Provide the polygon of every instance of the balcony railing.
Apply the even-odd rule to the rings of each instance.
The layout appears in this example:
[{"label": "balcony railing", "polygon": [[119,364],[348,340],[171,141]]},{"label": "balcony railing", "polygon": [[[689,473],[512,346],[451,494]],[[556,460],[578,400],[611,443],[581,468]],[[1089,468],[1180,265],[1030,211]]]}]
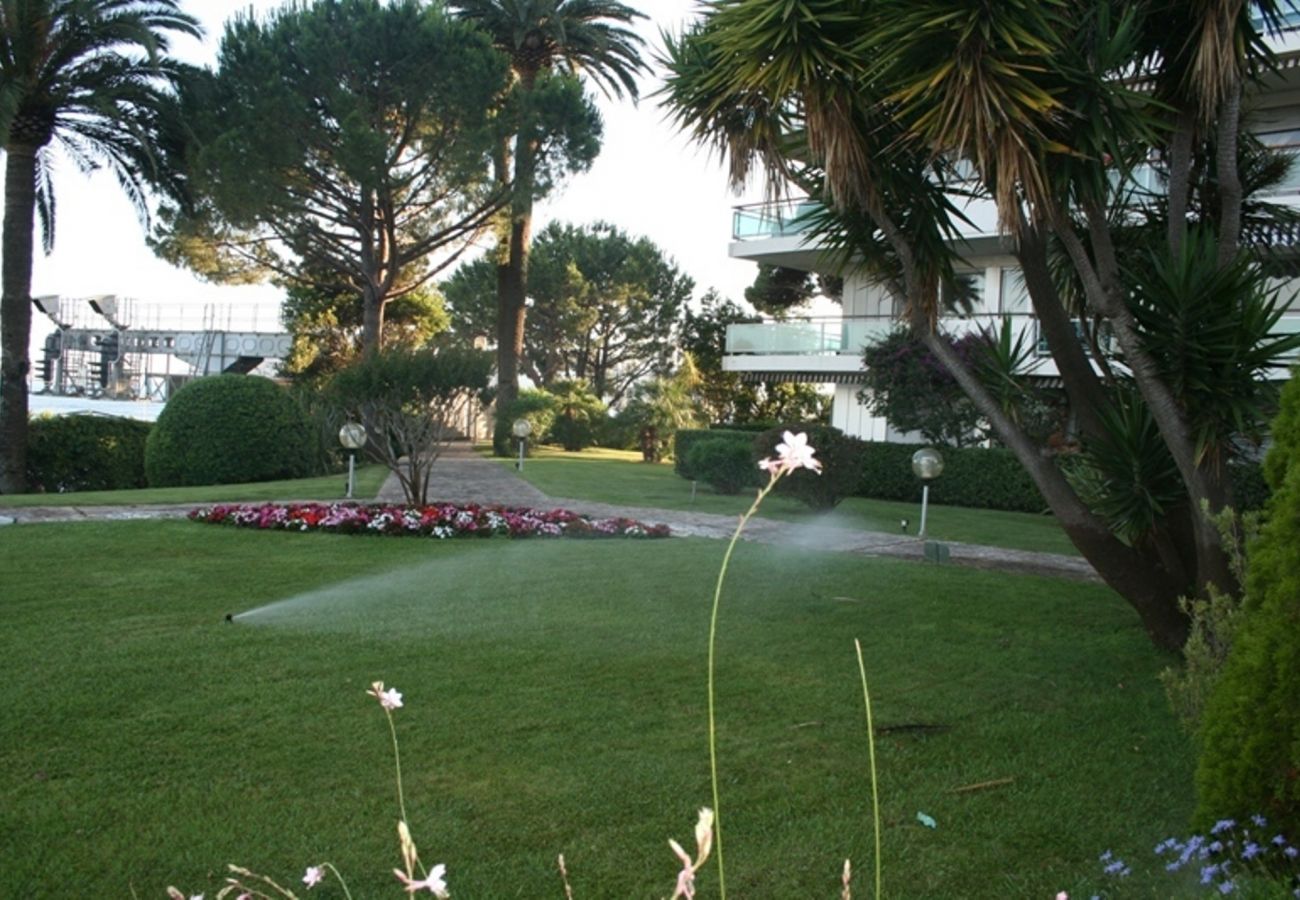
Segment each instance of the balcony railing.
[{"label": "balcony railing", "polygon": [[805,199],[770,203],[755,203],[736,207],[733,211],[733,241],[748,241],[797,235],[805,232],[808,227],[807,215],[817,211],[822,207],[819,203]]},{"label": "balcony railing", "polygon": [[[727,329],[725,351],[729,355],[860,356],[865,346],[885,336],[898,325],[897,319],[889,316],[810,318],[791,321],[729,325]],[[1002,315],[988,314],[942,320],[947,333],[959,335],[979,330],[996,331],[1001,325]],[[1040,334],[1037,321],[1032,315],[1010,315],[1015,333],[1027,332],[1039,357],[1050,356],[1045,340]],[[1273,331],[1276,335],[1300,333],[1300,310],[1282,317]],[[1107,349],[1112,344],[1109,335],[1104,335],[1100,343]]]},{"label": "balcony railing", "polygon": [[794,321],[728,325],[726,336],[726,353],[752,355],[859,355],[866,343],[884,336],[896,326],[893,317],[875,317],[829,318],[813,318]]}]

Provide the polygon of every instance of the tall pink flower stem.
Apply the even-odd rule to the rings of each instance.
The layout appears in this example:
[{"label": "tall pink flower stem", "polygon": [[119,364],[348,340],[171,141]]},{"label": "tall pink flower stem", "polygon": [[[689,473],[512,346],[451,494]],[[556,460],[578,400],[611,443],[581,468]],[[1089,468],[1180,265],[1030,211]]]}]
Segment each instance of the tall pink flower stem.
[{"label": "tall pink flower stem", "polygon": [[707,670],[708,714],[708,729],[713,811],[714,839],[718,865],[719,899],[725,900],[726,894],[718,777],[715,702],[715,669],[717,624],[723,586],[733,552],[748,522],[757,511],[762,502],[783,476],[799,468],[807,468],[820,474],[821,463],[813,458],[814,449],[808,445],[805,433],[796,435],[788,431],[783,433],[783,442],[777,445],[775,458],[762,460],[758,464],[761,469],[769,473],[768,483],[760,490],[748,510],[741,516],[724,555],[716,585],[710,621]]}]

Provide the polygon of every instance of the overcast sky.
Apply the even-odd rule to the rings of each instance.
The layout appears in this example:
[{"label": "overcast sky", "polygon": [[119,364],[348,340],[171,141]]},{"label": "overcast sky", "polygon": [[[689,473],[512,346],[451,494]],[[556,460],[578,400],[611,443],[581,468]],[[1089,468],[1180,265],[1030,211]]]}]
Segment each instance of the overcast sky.
[{"label": "overcast sky", "polygon": [[[737,301],[754,275],[754,265],[727,259],[732,205],[759,196],[757,189],[742,199],[730,193],[721,164],[677,134],[651,99],[643,99],[638,107],[598,97],[607,132],[602,153],[590,172],[573,179],[538,209],[537,229],[554,219],[580,224],[606,219],[636,236],[648,236],[697,282],[697,296],[711,286]],[[136,216],[111,176],[102,173],[87,177],[65,162],[56,174],[58,217],[55,253],[35,259],[33,295],[56,294],[73,297],[112,293],[150,303],[223,303],[274,302],[280,293],[271,287],[235,287],[210,285],[155,258],[146,246]],[[214,62],[224,22],[231,14],[251,7],[262,12],[282,5],[278,0],[190,0],[184,5],[201,19],[208,36],[202,44],[188,39],[176,45],[175,54],[194,62]],[[691,15],[696,0],[630,0],[651,18],[637,27],[652,47],[659,47],[659,28],[677,31]],[[643,85],[643,98],[659,84],[658,73]],[[273,322],[259,318],[259,327],[269,330]]]}]

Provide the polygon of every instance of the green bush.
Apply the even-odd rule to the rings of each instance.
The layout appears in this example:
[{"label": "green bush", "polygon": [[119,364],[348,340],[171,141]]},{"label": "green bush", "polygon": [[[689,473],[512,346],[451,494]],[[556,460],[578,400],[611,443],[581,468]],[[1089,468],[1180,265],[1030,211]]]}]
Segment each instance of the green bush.
[{"label": "green bush", "polygon": [[688,467],[698,479],[706,482],[720,494],[733,495],[747,487],[756,486],[760,483],[760,473],[752,446],[749,442],[738,442],[731,438],[724,437],[703,440],[692,444],[689,451]]},{"label": "green bush", "polygon": [[821,474],[803,469],[794,472],[783,478],[777,487],[777,493],[794,497],[814,509],[830,509],[847,497],[858,493],[861,483],[864,459],[868,446],[867,442],[846,435],[837,428],[819,423],[805,423],[779,426],[762,433],[752,440],[757,458],[770,458],[775,456],[775,447],[782,442],[784,433],[806,433],[809,446],[814,448],[816,458],[822,465]]},{"label": "green bush", "polygon": [[[946,448],[940,448],[945,465],[943,474],[931,483],[930,500],[935,503],[958,506],[1038,513],[1043,511],[1046,505],[1032,480],[1010,451],[1002,448]],[[911,456],[925,445],[872,442],[866,446],[859,495],[873,499],[914,500],[921,495],[921,483],[911,470]]]},{"label": "green bush", "polygon": [[1235,509],[1244,512],[1263,510],[1270,495],[1270,488],[1262,465],[1258,463],[1241,463],[1229,463],[1228,473],[1233,492]]},{"label": "green bush", "polygon": [[1300,466],[1292,462],[1269,504],[1260,536],[1250,547],[1243,612],[1227,662],[1206,706],[1201,733],[1201,749],[1196,778],[1198,801],[1197,819],[1202,823],[1259,813],[1268,817],[1271,828],[1290,835],[1300,834],[1300,683],[1300,529]]},{"label": "green bush", "polygon": [[747,453],[752,453],[754,434],[750,431],[719,429],[680,429],[674,432],[673,443],[674,472],[681,477],[692,480],[698,480],[701,476],[692,469],[689,459],[692,446],[702,441],[716,439],[725,439],[744,446]]},{"label": "green bush", "polygon": [[547,443],[559,443],[566,451],[577,452],[593,445],[597,439],[597,432],[607,415],[607,408],[590,389],[585,380],[558,381],[552,388],[554,418],[546,437]]},{"label": "green bush", "polygon": [[312,474],[317,439],[305,413],[286,391],[271,380],[253,376],[226,374],[192,380],[171,397],[146,441],[145,469],[150,486],[222,484],[296,478]]},{"label": "green bush", "polygon": [[36,490],[55,492],[134,489],[145,486],[145,445],[153,423],[123,418],[85,414],[61,416],[42,416],[31,420],[27,466],[28,483]]},{"label": "green bush", "polygon": [[532,446],[541,442],[550,431],[556,415],[555,397],[548,392],[540,389],[525,389],[520,391],[518,397],[503,410],[498,410],[494,426],[494,448],[509,448],[507,452],[499,454],[509,456],[518,453],[519,440],[512,435],[513,422],[521,418],[526,419],[532,427],[531,435],[526,446],[526,455],[531,455]]},{"label": "green bush", "polygon": [[1291,377],[1282,388],[1279,400],[1279,411],[1272,425],[1272,445],[1264,461],[1264,475],[1269,485],[1276,489],[1282,484],[1287,470],[1300,460],[1300,367],[1294,367],[1290,373]]}]

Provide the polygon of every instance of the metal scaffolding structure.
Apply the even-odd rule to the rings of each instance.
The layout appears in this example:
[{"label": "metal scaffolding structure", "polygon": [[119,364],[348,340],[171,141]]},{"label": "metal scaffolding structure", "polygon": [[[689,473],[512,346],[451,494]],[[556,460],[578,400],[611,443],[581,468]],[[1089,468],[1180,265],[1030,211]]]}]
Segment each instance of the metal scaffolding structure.
[{"label": "metal scaffolding structure", "polygon": [[258,328],[258,308],[211,304],[203,305],[200,321],[195,322],[197,308],[148,304],[110,294],[79,298],[48,296],[33,298],[34,305],[56,325],[45,338],[34,374],[34,389],[47,394],[165,401],[178,386],[195,377],[226,372],[250,373],[261,367],[271,369],[291,352],[292,337],[280,329],[277,314],[274,332]]}]

